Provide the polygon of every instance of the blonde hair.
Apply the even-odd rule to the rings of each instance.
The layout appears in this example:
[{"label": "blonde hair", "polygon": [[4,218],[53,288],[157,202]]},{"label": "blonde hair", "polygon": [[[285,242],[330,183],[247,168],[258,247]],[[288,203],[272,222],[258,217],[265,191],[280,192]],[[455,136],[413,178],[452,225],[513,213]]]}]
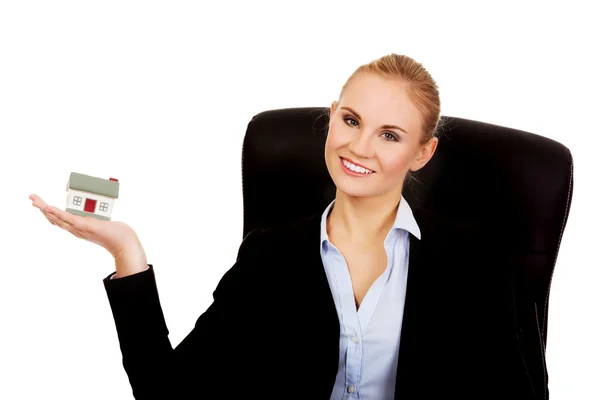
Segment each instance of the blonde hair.
[{"label": "blonde hair", "polygon": [[436,135],[437,130],[440,119],[440,99],[438,86],[429,73],[422,65],[408,56],[391,53],[361,66],[356,69],[344,84],[340,93],[340,99],[349,84],[356,76],[365,73],[371,73],[386,79],[399,80],[405,83],[409,97],[421,113],[422,121],[422,131],[420,143],[425,144]]}]

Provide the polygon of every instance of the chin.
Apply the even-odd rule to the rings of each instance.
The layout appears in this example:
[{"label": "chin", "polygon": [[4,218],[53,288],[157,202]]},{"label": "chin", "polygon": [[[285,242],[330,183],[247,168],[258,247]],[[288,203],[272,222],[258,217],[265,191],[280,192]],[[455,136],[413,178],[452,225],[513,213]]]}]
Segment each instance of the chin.
[{"label": "chin", "polygon": [[376,196],[376,194],[357,191],[348,191],[338,188],[340,193],[349,198],[372,198]]},{"label": "chin", "polygon": [[346,196],[356,198],[378,198],[383,196],[386,197],[401,190],[399,186],[384,187],[376,182],[371,182],[363,184],[360,180],[353,181],[351,177],[345,177],[343,171],[337,176],[333,180],[339,194],[342,193]]},{"label": "chin", "polygon": [[347,196],[360,198],[373,197],[377,196],[381,193],[377,190],[373,190],[374,188],[372,184],[363,184],[359,181],[346,180],[346,177],[342,177],[340,178],[334,179],[334,183],[338,191],[342,193]]}]

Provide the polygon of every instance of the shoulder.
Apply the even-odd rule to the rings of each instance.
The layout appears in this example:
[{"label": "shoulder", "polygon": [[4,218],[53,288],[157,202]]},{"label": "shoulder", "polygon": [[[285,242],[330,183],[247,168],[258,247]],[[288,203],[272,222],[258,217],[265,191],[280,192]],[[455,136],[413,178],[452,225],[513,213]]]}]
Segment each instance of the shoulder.
[{"label": "shoulder", "polygon": [[266,228],[257,228],[250,231],[243,239],[238,251],[236,262],[223,276],[214,292],[214,296],[221,295],[225,293],[243,293],[248,290],[253,290],[256,297],[256,287],[265,287],[281,276],[281,261],[286,260],[295,254],[305,254],[310,245],[315,220],[313,216],[282,225]]},{"label": "shoulder", "polygon": [[257,228],[250,231],[243,239],[237,257],[252,258],[259,256],[264,256],[267,251],[271,253],[281,251],[288,251],[299,250],[318,238],[320,225],[320,214],[315,214],[310,216],[275,226],[264,228]]},{"label": "shoulder", "polygon": [[431,249],[443,249],[454,248],[453,241],[457,240],[457,235],[459,231],[456,224],[451,221],[448,217],[436,211],[421,207],[415,207],[413,210],[413,215],[420,229],[421,235],[420,243],[424,246]]},{"label": "shoulder", "polygon": [[471,260],[474,263],[480,262],[482,258],[487,258],[498,253],[495,242],[488,239],[481,227],[474,221],[459,219],[451,219],[447,216],[439,212],[429,209],[421,207],[414,207],[413,214],[421,231],[421,245],[429,250],[438,253],[449,260],[459,260],[461,264],[466,266]]},{"label": "shoulder", "polygon": [[455,236],[463,236],[475,235],[477,230],[476,225],[467,221],[453,220],[441,213],[427,208],[419,207],[415,207],[413,210],[413,214],[421,230],[426,232],[430,236],[434,237]]},{"label": "shoulder", "polygon": [[421,207],[416,207],[412,209],[414,217],[422,233],[425,232],[430,235],[434,235],[443,234],[446,230],[450,229],[451,223],[447,217],[440,213],[433,210]]}]

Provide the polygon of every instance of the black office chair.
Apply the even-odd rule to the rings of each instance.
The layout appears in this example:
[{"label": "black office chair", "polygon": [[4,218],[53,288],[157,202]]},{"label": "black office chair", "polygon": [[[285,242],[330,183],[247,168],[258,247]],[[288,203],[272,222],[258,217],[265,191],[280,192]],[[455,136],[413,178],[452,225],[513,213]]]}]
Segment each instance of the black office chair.
[{"label": "black office chair", "polygon": [[[553,271],[571,204],[573,181],[573,159],[569,149],[554,140],[528,132],[460,118],[442,117],[438,148],[430,162],[414,175],[417,180],[405,186],[403,195],[412,206],[419,206],[439,212],[459,226],[475,230],[490,240],[501,240],[511,261],[507,268],[513,268],[516,289],[516,300],[521,339],[531,351],[527,357],[545,353],[547,333],[548,299]],[[326,107],[307,107],[265,111],[254,116],[248,126],[242,149],[242,177],[244,218],[243,237],[253,229],[275,226],[323,212],[325,208],[335,197],[335,187],[326,168],[324,152],[329,116]],[[531,378],[547,388],[547,369]]]}]

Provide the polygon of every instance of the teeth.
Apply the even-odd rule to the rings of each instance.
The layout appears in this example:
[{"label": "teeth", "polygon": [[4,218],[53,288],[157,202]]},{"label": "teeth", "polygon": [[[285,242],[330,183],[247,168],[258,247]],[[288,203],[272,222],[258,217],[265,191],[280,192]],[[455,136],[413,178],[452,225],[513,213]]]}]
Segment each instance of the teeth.
[{"label": "teeth", "polygon": [[344,159],[342,160],[345,166],[353,171],[365,174],[369,174],[373,172],[372,171],[368,169],[361,167],[355,165],[351,163]]}]

